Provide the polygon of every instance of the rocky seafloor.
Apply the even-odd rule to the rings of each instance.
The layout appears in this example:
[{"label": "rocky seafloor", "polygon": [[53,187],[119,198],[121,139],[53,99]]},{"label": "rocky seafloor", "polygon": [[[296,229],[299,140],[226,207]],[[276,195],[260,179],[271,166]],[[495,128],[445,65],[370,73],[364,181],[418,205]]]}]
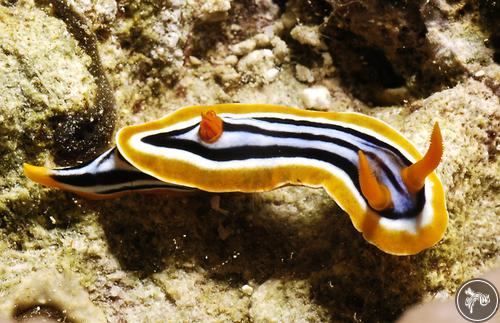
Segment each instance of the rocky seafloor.
[{"label": "rocky seafloor", "polygon": [[[457,287],[464,281],[500,266],[500,164],[498,159],[500,122],[500,6],[498,1],[298,0],[285,1],[249,0],[148,0],[0,0],[0,318],[20,320],[39,317],[65,322],[310,322],[327,321],[384,322],[397,320],[412,305],[423,302],[452,299]],[[94,157],[114,144],[114,132],[123,126],[153,120],[180,107],[228,102],[271,103],[325,111],[357,111],[380,118],[402,132],[424,152],[433,123],[438,121],[443,132],[445,151],[438,173],[445,187],[450,223],[441,243],[414,256],[389,256],[364,240],[338,206],[322,190],[291,186],[261,194],[203,194],[191,197],[173,197],[157,195],[130,195],[114,200],[90,201],[31,182],[22,174],[22,162],[51,167],[77,164]]]}]

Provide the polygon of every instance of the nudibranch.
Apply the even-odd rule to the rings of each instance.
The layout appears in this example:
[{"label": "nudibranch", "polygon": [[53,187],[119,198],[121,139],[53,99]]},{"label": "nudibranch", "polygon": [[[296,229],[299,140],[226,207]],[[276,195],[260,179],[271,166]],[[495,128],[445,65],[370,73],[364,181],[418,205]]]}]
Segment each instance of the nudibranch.
[{"label": "nudibranch", "polygon": [[120,129],[116,135],[116,146],[94,160],[76,167],[52,169],[24,164],[24,171],[29,178],[42,184],[67,190],[89,197],[98,198],[111,197],[132,191],[161,190],[172,192],[192,192],[198,190],[213,192],[262,192],[288,185],[301,185],[324,189],[350,217],[355,228],[362,233],[365,239],[387,253],[402,255],[415,254],[436,244],[443,236],[448,220],[443,187],[434,171],[440,162],[443,151],[442,137],[437,122],[434,126],[428,151],[423,157],[412,144],[397,131],[378,119],[357,113],[317,112],[281,106],[253,104],[222,104],[211,106],[198,106],[182,108],[158,120]]}]

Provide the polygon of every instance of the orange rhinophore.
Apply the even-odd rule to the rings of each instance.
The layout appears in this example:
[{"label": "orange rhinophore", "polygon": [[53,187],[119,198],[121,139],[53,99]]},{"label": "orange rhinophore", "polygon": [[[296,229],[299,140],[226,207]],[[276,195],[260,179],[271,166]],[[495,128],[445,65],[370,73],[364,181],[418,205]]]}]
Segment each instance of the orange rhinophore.
[{"label": "orange rhinophore", "polygon": [[424,185],[426,177],[434,171],[440,163],[443,152],[443,142],[442,137],[438,123],[436,122],[433,128],[429,149],[423,158],[412,165],[401,170],[401,174],[403,181],[410,192],[415,193],[421,190]]},{"label": "orange rhinophore", "polygon": [[213,110],[209,110],[209,111],[201,113],[202,119],[200,123],[199,134],[200,138],[205,142],[210,143],[217,141],[222,134],[223,130],[223,123],[221,118],[217,116]]},{"label": "orange rhinophore", "polygon": [[369,204],[374,210],[381,211],[391,207],[392,205],[392,201],[390,192],[386,186],[378,181],[374,174],[364,153],[360,150],[358,151],[359,163],[359,179],[361,190],[364,196],[368,201]]}]

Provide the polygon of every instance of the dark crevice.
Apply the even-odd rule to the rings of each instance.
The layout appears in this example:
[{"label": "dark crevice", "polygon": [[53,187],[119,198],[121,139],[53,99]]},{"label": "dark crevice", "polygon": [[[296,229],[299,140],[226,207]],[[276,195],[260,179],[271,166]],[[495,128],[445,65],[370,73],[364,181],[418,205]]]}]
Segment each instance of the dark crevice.
[{"label": "dark crevice", "polygon": [[[331,35],[334,40],[330,43],[333,47],[332,52],[332,56],[339,70],[343,83],[350,91],[353,95],[367,103],[380,105],[395,103],[390,100],[385,100],[382,93],[387,89],[393,89],[404,87],[406,83],[404,76],[397,72],[392,64],[381,49],[374,46],[369,46],[367,41],[349,31],[337,29]],[[337,55],[342,52],[349,54]]]},{"label": "dark crevice", "polygon": [[490,35],[486,43],[488,47],[494,50],[493,57],[494,63],[500,64],[500,1],[490,0],[482,0],[478,2],[479,10],[481,17],[481,22],[483,27]]},{"label": "dark crevice", "polygon": [[31,322],[58,322],[71,323],[72,321],[59,309],[55,307],[49,305],[43,304],[44,305],[34,305],[28,308],[19,308],[14,315],[14,319],[20,322],[24,322],[29,320]]},{"label": "dark crevice", "polygon": [[456,84],[465,70],[458,62],[449,66],[436,57],[435,50],[427,39],[427,29],[420,11],[420,4],[416,2],[399,1],[391,2],[372,0],[361,2],[346,1],[329,2],[334,6],[332,12],[322,29],[322,34],[341,76],[344,85],[358,98],[370,105],[389,105],[398,104],[427,96],[434,92]]},{"label": "dark crevice", "polygon": [[286,12],[285,11],[287,7],[287,0],[273,0],[273,1],[280,9],[280,13]]},{"label": "dark crevice", "polygon": [[54,0],[38,0],[37,4],[56,17],[64,21],[69,31],[77,41],[86,54],[91,57],[91,63],[88,68],[97,85],[97,92],[91,107],[82,112],[66,115],[55,116],[49,121],[54,131],[54,145],[52,149],[57,164],[71,164],[94,157],[109,145],[115,122],[114,97],[102,66],[97,46],[97,39],[86,24],[85,19],[73,11],[64,1]]},{"label": "dark crevice", "polygon": [[1,5],[8,7],[15,6],[17,4],[18,0],[1,0],[0,2],[0,6]]}]

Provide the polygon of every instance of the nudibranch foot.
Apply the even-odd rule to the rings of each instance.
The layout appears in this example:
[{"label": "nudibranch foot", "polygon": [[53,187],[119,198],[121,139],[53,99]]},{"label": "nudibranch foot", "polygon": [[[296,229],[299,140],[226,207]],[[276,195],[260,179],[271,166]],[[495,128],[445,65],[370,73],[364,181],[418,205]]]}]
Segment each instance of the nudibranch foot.
[{"label": "nudibranch foot", "polygon": [[44,167],[27,164],[23,164],[23,169],[26,176],[32,180],[46,186],[57,188],[75,193],[81,196],[92,199],[103,199],[114,198],[133,191],[156,192],[165,191],[169,193],[175,193],[192,192],[194,189],[164,182],[146,174],[140,171],[128,163],[120,154],[116,148],[113,147],[93,160],[78,166],[55,169],[51,169]]}]

